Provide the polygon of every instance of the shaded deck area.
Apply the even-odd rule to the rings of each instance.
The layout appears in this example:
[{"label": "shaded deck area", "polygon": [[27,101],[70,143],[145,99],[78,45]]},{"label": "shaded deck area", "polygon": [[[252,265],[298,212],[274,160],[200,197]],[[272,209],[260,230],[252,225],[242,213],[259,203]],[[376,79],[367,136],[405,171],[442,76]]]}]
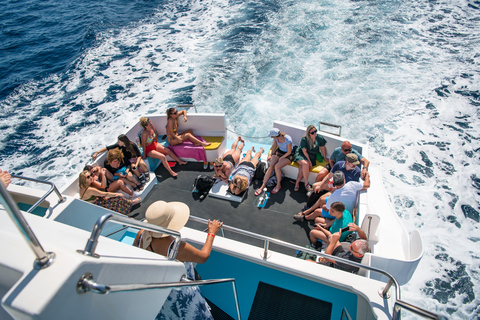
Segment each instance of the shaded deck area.
[{"label": "shaded deck area", "polygon": [[[159,166],[155,172],[157,176],[158,182],[147,197],[143,200],[140,206],[134,209],[130,215],[143,220],[145,211],[151,203],[159,200],[168,201],[177,201],[185,203],[190,207],[190,215],[205,219],[218,219],[223,221],[225,225],[241,229],[301,246],[309,244],[308,232],[313,228],[313,221],[299,223],[291,217],[300,211],[307,201],[306,193],[302,181],[299,192],[293,191],[295,181],[287,178],[282,179],[282,189],[276,194],[271,194],[265,208],[259,208],[255,206],[255,199],[254,190],[261,185],[261,181],[254,181],[241,203],[233,202],[208,196],[201,201],[196,193],[192,193],[194,180],[198,175],[203,174],[213,176],[213,170],[203,168],[203,163],[196,163],[192,162],[185,165],[177,165],[172,169],[179,174],[176,178],[171,177],[163,167]],[[225,237],[258,246],[263,246],[263,242],[231,232],[225,231]],[[187,227],[200,230],[204,230],[207,226],[193,221],[188,221]],[[272,244],[270,248],[285,253],[292,254],[291,250],[281,249]]]}]

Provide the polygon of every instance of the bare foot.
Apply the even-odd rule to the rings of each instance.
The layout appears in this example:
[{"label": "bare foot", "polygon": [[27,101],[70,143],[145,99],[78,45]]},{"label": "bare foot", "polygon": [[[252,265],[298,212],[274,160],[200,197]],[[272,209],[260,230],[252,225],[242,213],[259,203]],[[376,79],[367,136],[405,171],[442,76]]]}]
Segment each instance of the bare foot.
[{"label": "bare foot", "polygon": [[139,197],[133,200],[132,201],[132,205],[135,205],[141,202],[141,198]]},{"label": "bare foot", "polygon": [[205,147],[205,146],[209,146],[212,144],[208,142],[205,142],[201,144]]},{"label": "bare foot", "polygon": [[170,173],[172,177],[176,177],[178,174],[172,171]]},{"label": "bare foot", "polygon": [[180,165],[184,165],[188,163],[189,162],[184,161],[180,161],[178,162]]},{"label": "bare foot", "polygon": [[[262,153],[264,152],[264,148],[262,147],[261,147],[259,152]],[[253,147],[252,146],[252,148],[253,148]]]}]

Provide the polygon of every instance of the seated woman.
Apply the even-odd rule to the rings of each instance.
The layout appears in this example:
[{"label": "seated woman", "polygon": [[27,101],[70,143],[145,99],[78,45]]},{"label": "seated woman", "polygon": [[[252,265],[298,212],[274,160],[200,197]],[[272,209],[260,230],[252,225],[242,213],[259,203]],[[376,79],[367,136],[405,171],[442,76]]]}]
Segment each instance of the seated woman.
[{"label": "seated woman", "polygon": [[158,134],[153,124],[148,117],[140,117],[140,123],[144,130],[141,135],[141,144],[143,147],[143,153],[142,157],[144,160],[147,156],[153,158],[160,159],[165,169],[169,172],[171,176],[175,177],[178,175],[170,167],[167,161],[166,156],[167,155],[182,165],[187,163],[187,162],[180,160],[173,151],[169,149],[158,143]]},{"label": "seated woman", "polygon": [[[230,150],[227,151],[223,156],[223,158],[218,158],[215,160],[214,169],[215,173],[214,178],[220,179],[224,181],[224,182],[228,182],[232,170],[239,161],[244,145],[244,140],[239,136],[232,145]],[[241,144],[238,147],[238,142]]]},{"label": "seated woman", "polygon": [[278,128],[273,128],[269,133],[269,137],[273,138],[272,146],[270,149],[272,154],[268,156],[267,161],[270,161],[269,166],[265,174],[263,182],[260,188],[258,188],[255,192],[256,197],[261,194],[266,186],[268,181],[272,175],[273,170],[275,170],[277,180],[277,184],[273,190],[271,194],[276,194],[281,188],[281,181],[282,177],[281,168],[291,163],[293,159],[293,147],[292,138],[279,130]]},{"label": "seated woman", "polygon": [[297,162],[299,166],[298,173],[294,189],[294,191],[299,191],[299,184],[303,177],[306,192],[313,190],[308,181],[309,172],[316,163],[316,158],[318,153],[322,153],[321,154],[325,160],[329,160],[326,157],[326,141],[323,136],[318,134],[316,129],[314,125],[309,125],[306,130],[306,134],[301,140],[300,144],[295,153],[293,161]]},{"label": "seated woman", "polygon": [[167,113],[167,129],[166,127],[167,134],[167,138],[170,145],[174,146],[182,143],[186,140],[189,140],[197,146],[208,146],[211,144],[200,140],[194,136],[193,131],[189,129],[180,133],[177,132],[178,124],[178,118],[183,114],[183,121],[187,123],[187,114],[186,110],[177,111],[175,108],[169,108],[166,113]]},{"label": "seated woman", "polygon": [[256,167],[262,154],[264,150],[262,147],[252,158],[252,153],[255,147],[253,147],[249,150],[248,150],[245,156],[238,165],[233,171],[231,175],[233,176],[229,188],[232,194],[238,195],[248,188],[252,181],[255,174]]},{"label": "seated woman", "polygon": [[[113,145],[107,146],[99,150],[92,155],[92,159],[96,159],[97,155],[104,152],[117,148],[121,150],[127,160],[130,162],[132,170],[142,183],[150,180],[148,168],[144,161],[143,161],[141,152],[136,144],[131,142],[126,135],[122,134],[117,137],[117,143]],[[142,172],[139,171],[141,167]]]},{"label": "seated woman", "polygon": [[[160,311],[162,318],[173,319],[187,319],[187,314],[194,315],[200,319],[213,319],[210,313],[208,304],[202,296],[198,287],[183,287],[178,289],[172,289],[168,298]],[[184,227],[188,220],[190,212],[186,204],[178,202],[171,202],[157,201],[150,205],[145,214],[146,222],[172,230],[178,231]],[[220,220],[208,220],[208,233],[202,249],[198,249],[184,241],[181,241],[176,258],[178,260],[184,262],[187,273],[187,277],[192,280],[195,280],[193,263],[205,263],[209,257],[212,249],[214,239],[223,224]],[[165,234],[141,230],[137,234],[133,245],[156,253],[164,256],[168,255],[174,244],[174,238]]]},{"label": "seated woman", "polygon": [[127,186],[131,186],[136,192],[144,188],[141,185],[130,171],[130,164],[125,158],[121,150],[117,148],[118,149],[113,149],[108,152],[104,165],[106,169],[106,175],[107,179],[114,182],[109,184],[107,191],[115,191],[119,188],[124,192],[130,195],[130,196],[137,197],[137,194],[131,191]]},{"label": "seated woman", "polygon": [[106,192],[99,190],[93,186],[94,176],[90,172],[85,170],[79,174],[79,187],[80,199],[125,215],[129,213],[133,205],[140,203],[141,199],[140,196],[133,200],[129,200],[125,199],[122,193]]},{"label": "seated woman", "polygon": [[92,165],[85,165],[84,169],[82,170],[87,171],[94,177],[91,186],[100,190],[104,191],[107,187],[109,184],[109,182],[106,176],[106,171],[108,171],[104,168],[99,167],[96,163]]}]

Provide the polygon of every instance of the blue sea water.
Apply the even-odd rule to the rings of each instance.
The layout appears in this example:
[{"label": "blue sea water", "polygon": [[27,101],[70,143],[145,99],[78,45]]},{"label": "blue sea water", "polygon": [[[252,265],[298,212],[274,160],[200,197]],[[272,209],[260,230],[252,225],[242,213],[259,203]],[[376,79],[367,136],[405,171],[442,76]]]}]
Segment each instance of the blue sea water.
[{"label": "blue sea water", "polygon": [[266,127],[276,119],[306,125],[322,120],[342,125],[342,136],[371,144],[371,160],[383,166],[385,187],[396,210],[409,231],[418,228],[422,234],[426,252],[413,278],[403,289],[403,298],[454,318],[471,319],[480,317],[480,233],[480,176],[478,172],[480,141],[480,0],[418,0],[406,1],[385,0],[229,1],[223,0],[129,1],[119,0],[95,1],[3,0],[0,22],[0,167],[16,174],[52,180],[60,186],[70,181],[99,147],[109,143],[145,114],[163,113],[165,109],[180,103],[195,103],[199,112],[226,112],[229,129],[246,136],[266,136]]}]

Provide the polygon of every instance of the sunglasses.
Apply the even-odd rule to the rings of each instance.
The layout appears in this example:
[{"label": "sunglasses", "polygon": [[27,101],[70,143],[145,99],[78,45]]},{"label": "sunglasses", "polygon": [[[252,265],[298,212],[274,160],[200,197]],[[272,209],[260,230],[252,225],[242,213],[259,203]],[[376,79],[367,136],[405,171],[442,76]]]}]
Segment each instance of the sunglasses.
[{"label": "sunglasses", "polygon": [[89,174],[84,176],[87,178],[85,179],[88,179],[92,176]]},{"label": "sunglasses", "polygon": [[310,132],[311,136],[312,135],[317,133],[317,130]]},{"label": "sunglasses", "polygon": [[353,245],[349,245],[350,251],[353,253],[359,254],[360,256],[361,253],[353,249]]},{"label": "sunglasses", "polygon": [[222,165],[216,165],[213,167],[218,168],[222,168]]},{"label": "sunglasses", "polygon": [[349,148],[351,149],[341,149],[346,152],[349,152],[353,149]]},{"label": "sunglasses", "polygon": [[172,112],[171,115],[175,115],[179,112],[176,111],[174,112]]}]

